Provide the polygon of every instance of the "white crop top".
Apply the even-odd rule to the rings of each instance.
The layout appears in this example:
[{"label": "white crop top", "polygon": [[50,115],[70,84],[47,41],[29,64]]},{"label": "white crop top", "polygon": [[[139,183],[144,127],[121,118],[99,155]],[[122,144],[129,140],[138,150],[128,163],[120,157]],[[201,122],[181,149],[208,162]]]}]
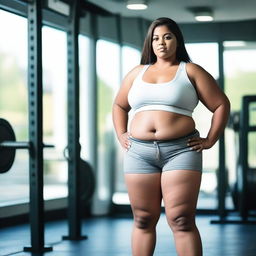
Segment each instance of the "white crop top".
[{"label": "white crop top", "polygon": [[177,113],[191,117],[194,110],[198,103],[198,97],[196,91],[194,87],[191,83],[188,77],[186,70],[186,62],[180,62],[178,69],[175,76],[171,81],[157,84],[145,82],[142,79],[143,75],[150,65],[145,65],[142,70],[135,79],[130,90],[128,94],[128,101],[131,107],[134,114],[141,111],[152,110],[160,110]]}]

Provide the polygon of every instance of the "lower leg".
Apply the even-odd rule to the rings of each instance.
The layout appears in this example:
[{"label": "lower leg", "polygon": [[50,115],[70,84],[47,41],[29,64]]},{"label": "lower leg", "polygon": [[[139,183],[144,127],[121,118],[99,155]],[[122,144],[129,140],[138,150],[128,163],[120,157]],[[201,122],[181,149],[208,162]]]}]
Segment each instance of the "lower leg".
[{"label": "lower leg", "polygon": [[166,172],[162,174],[162,190],[164,201],[167,219],[170,226],[174,234],[175,243],[178,256],[202,256],[202,245],[200,235],[196,226],[195,217],[196,206],[201,180],[201,173],[196,171],[191,170],[178,170],[174,171]]},{"label": "lower leg", "polygon": [[152,256],[155,248],[156,240],[156,232],[155,228],[146,229],[142,229],[135,226],[137,225],[134,225],[132,235],[132,255],[135,256]]},{"label": "lower leg", "polygon": [[150,174],[126,174],[125,177],[134,218],[134,223],[132,235],[132,256],[152,256],[154,251],[156,240],[156,227],[158,220],[160,216],[162,195],[161,194],[161,186],[160,182],[161,178],[161,173],[152,173]]},{"label": "lower leg", "polygon": [[203,255],[202,251],[202,247],[201,238],[198,230],[195,224],[191,229],[187,230],[177,230],[173,232],[174,234],[175,243],[176,249],[178,256],[201,256]]}]

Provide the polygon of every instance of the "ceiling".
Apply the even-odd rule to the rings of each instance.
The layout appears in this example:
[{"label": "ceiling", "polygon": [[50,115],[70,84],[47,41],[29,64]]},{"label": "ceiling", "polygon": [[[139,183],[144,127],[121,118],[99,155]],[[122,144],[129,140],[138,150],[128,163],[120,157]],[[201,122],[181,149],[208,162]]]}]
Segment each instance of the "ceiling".
[{"label": "ceiling", "polygon": [[112,13],[117,14],[128,17],[142,17],[149,20],[153,20],[159,17],[168,17],[173,19],[179,23],[192,23],[196,22],[189,8],[194,7],[211,7],[214,12],[214,22],[235,21],[245,20],[252,19],[256,19],[256,0],[188,0],[148,0],[148,7],[146,10],[136,11],[131,11],[126,8],[126,0],[87,0],[87,2],[90,2]]}]

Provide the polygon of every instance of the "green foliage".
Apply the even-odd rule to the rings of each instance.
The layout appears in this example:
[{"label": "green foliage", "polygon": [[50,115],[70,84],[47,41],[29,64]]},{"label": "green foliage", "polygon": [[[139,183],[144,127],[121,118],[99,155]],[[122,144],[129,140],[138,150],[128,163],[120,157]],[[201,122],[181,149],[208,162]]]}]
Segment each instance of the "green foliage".
[{"label": "green foliage", "polygon": [[17,61],[15,57],[9,54],[8,55],[0,51],[0,117],[7,119],[14,127],[17,138],[22,139],[26,139],[28,132],[27,122],[28,116],[27,118],[28,107],[26,79],[26,72],[19,67]]}]

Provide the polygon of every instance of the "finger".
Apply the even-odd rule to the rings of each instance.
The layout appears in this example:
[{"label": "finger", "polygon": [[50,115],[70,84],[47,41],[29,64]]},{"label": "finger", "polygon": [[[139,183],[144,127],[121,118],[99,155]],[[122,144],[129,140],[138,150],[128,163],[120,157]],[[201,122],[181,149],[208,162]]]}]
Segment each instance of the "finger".
[{"label": "finger", "polygon": [[125,143],[124,146],[127,152],[129,150],[130,146],[128,143]]},{"label": "finger", "polygon": [[198,152],[202,152],[203,148],[202,146],[201,148],[196,151]]},{"label": "finger", "polygon": [[125,143],[125,147],[129,149],[131,145],[131,142],[128,140],[126,140]]},{"label": "finger", "polygon": [[187,143],[188,142],[200,141],[202,139],[199,137],[193,137],[195,138],[188,139]]},{"label": "finger", "polygon": [[195,151],[200,152],[204,149],[204,148],[202,144],[201,144],[199,148]]},{"label": "finger", "polygon": [[199,141],[195,141],[187,143],[188,146],[195,146],[201,144],[201,142]]},{"label": "finger", "polygon": [[201,145],[197,145],[190,148],[193,150],[197,150],[196,151],[201,149],[203,147]]},{"label": "finger", "polygon": [[189,146],[193,146],[191,147],[199,145],[203,145],[203,140],[196,140],[198,141],[193,141],[186,144]]},{"label": "finger", "polygon": [[131,141],[130,140],[126,140],[127,145],[130,146],[131,145]]}]

